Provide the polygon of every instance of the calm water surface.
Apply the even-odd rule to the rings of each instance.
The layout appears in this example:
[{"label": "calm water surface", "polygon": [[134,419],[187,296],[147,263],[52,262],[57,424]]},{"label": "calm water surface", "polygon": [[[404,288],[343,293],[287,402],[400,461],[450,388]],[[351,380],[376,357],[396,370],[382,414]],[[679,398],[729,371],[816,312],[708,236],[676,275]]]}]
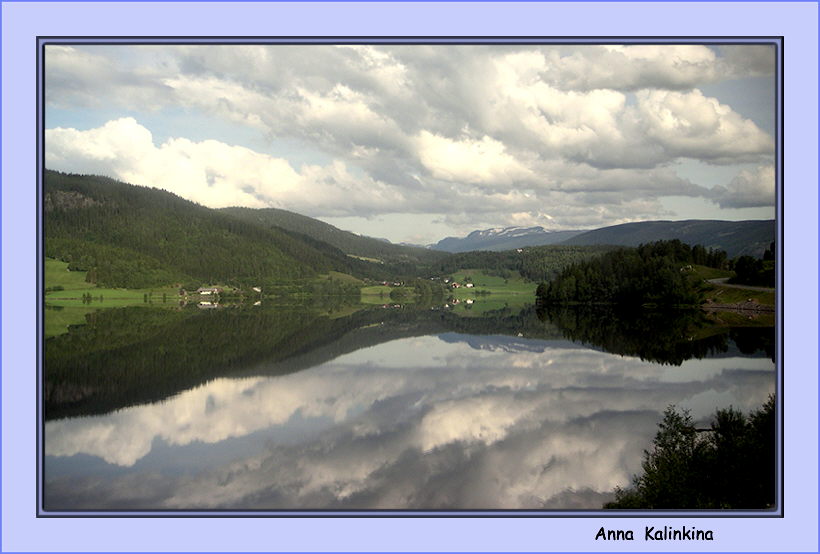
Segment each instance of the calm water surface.
[{"label": "calm water surface", "polygon": [[163,312],[140,309],[100,313],[87,324],[46,342],[45,496],[47,509],[303,509],[493,509],[598,509],[637,472],[664,409],[671,404],[690,409],[695,421],[706,421],[716,408],[733,406],[747,412],[759,407],[775,389],[775,367],[770,352],[771,330],[726,333],[706,339],[676,335],[683,346],[665,363],[654,356],[609,353],[600,344],[573,342],[565,337],[577,335],[530,311],[466,318],[433,310],[371,310],[336,318],[289,310],[226,310]]}]

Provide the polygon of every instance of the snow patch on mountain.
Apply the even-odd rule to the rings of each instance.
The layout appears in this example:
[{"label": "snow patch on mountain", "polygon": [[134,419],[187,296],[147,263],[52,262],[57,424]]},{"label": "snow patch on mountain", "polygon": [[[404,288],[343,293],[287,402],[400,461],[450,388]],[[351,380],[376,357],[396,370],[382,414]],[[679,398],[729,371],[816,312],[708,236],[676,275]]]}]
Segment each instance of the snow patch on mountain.
[{"label": "snow patch on mountain", "polygon": [[548,230],[541,226],[525,227],[511,226],[513,227],[499,227],[473,231],[463,238],[455,237],[448,237],[431,246],[434,249],[452,252],[464,252],[474,250],[488,250],[497,251],[520,248],[527,246],[535,246],[558,243],[585,231],[562,231]]}]

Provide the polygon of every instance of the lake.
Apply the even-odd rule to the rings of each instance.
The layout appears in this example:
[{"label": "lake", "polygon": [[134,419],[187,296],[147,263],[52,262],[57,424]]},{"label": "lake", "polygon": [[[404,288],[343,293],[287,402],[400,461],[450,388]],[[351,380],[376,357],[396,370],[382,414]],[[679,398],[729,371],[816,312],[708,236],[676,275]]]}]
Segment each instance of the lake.
[{"label": "lake", "polygon": [[139,307],[102,310],[86,315],[87,323],[45,341],[45,431],[44,494],[46,510],[337,509],[599,509],[641,469],[643,451],[650,446],[665,407],[673,404],[686,409],[704,427],[716,409],[732,406],[746,412],[759,408],[775,390],[774,331],[771,327],[718,328],[691,314],[643,313],[628,317],[603,310],[557,310],[546,313],[531,307],[482,311],[478,304],[471,310],[426,306],[262,306],[162,309]]}]

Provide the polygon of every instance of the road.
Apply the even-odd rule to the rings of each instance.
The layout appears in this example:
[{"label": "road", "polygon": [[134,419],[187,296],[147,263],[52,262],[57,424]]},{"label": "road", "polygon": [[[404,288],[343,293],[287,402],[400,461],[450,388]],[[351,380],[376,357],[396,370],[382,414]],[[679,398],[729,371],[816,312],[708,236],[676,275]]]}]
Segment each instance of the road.
[{"label": "road", "polygon": [[770,292],[774,292],[775,288],[732,284],[727,283],[729,278],[719,278],[715,279],[706,280],[710,283],[730,288],[749,290],[758,291]]}]

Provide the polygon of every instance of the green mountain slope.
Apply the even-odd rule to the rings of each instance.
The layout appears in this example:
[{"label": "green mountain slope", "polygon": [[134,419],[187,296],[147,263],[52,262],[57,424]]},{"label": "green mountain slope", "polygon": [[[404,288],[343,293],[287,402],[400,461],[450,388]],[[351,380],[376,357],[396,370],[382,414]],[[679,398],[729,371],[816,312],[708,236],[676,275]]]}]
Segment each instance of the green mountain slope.
[{"label": "green mountain slope", "polygon": [[104,177],[71,175],[46,170],[44,193],[45,255],[69,262],[71,269],[89,270],[89,279],[102,285],[116,287],[143,287],[174,283],[270,284],[312,277],[329,270],[349,272],[371,265],[350,258],[332,246],[276,228],[266,228],[199,205],[162,190],[126,184]]},{"label": "green mountain slope", "polygon": [[676,239],[691,245],[700,244],[707,248],[726,251],[730,258],[742,255],[761,256],[766,249],[775,239],[775,220],[724,221],[712,220],[688,220],[684,221],[651,221],[631,223],[607,227],[583,233],[561,243],[568,245],[607,245],[636,246],[659,240],[671,240]]},{"label": "green mountain slope", "polygon": [[350,255],[376,259],[388,263],[412,262],[417,263],[429,263],[445,257],[446,253],[423,248],[393,244],[385,241],[344,231],[322,221],[292,212],[274,208],[258,209],[233,207],[219,210],[248,222],[261,225],[267,228],[276,227],[292,232],[307,236],[331,245]]}]

